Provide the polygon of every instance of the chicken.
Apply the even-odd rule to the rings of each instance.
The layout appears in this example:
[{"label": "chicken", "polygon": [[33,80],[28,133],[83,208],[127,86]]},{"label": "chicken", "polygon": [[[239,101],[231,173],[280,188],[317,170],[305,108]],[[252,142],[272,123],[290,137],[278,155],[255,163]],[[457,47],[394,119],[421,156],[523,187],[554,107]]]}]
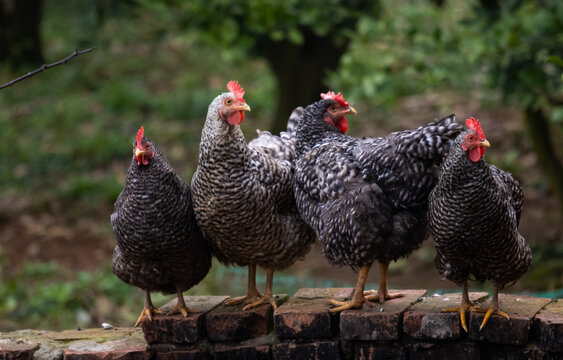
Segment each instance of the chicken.
[{"label": "chicken", "polygon": [[[246,296],[227,300],[226,304],[231,305],[251,302],[243,308],[248,309],[267,302],[276,308],[272,290],[273,274],[275,270],[285,269],[297,260],[305,256],[315,238],[312,230],[303,222],[297,211],[292,191],[293,177],[291,161],[279,156],[268,155],[278,152],[255,143],[253,147],[247,144],[239,125],[250,108],[244,99],[244,91],[237,82],[231,81],[227,87],[229,91],[216,97],[210,105],[201,138],[198,167],[192,180],[194,206],[198,223],[211,244],[215,255],[221,263],[248,266],[249,272]],[[266,289],[263,295],[256,289],[255,279],[256,265],[267,269]]]},{"label": "chicken", "polygon": [[[468,310],[483,311],[487,312],[479,329],[483,328],[492,314],[498,314],[510,318],[498,308],[498,290],[506,284],[517,280],[530,268],[532,257],[530,248],[517,229],[522,211],[523,192],[518,182],[509,174],[486,162],[483,157],[486,147],[490,146],[478,120],[471,118],[465,122],[469,128],[458,136],[452,148],[444,161],[438,183],[429,198],[429,228],[434,239],[437,252],[435,262],[438,270],[443,276],[461,286],[463,290],[461,306],[444,311],[459,311],[462,327],[467,331],[465,315]],[[489,309],[482,309],[471,303],[468,297],[468,289],[467,280],[471,274],[478,281],[491,280],[494,286],[492,301]]]},{"label": "chicken", "polygon": [[259,148],[271,156],[281,160],[287,160],[293,164],[295,160],[295,132],[297,125],[303,116],[304,109],[301,107],[297,107],[292,112],[288,120],[287,131],[282,131],[279,136],[274,135],[267,131],[257,130],[258,137],[250,141],[248,145],[254,148]]},{"label": "chicken", "polygon": [[[297,156],[294,191],[299,211],[307,223],[313,227],[321,243],[324,255],[332,265],[347,265],[355,269],[359,268],[359,275],[352,299],[346,302],[330,301],[337,306],[331,311],[340,311],[353,308],[361,308],[364,303],[371,305],[370,300],[379,300],[380,304],[386,300],[402,296],[400,293],[390,294],[387,287],[387,271],[390,261],[409,255],[427,236],[427,197],[436,182],[441,161],[461,128],[456,122],[454,115],[415,129],[392,133],[384,138],[374,138],[360,139],[345,135],[348,127],[346,115],[355,113],[341,94],[329,93],[321,95],[323,99],[307,107],[296,131],[296,146]],[[373,261],[378,261],[380,269],[380,282],[378,291],[363,292],[368,273]]]},{"label": "chicken", "polygon": [[189,186],[182,180],[152,142],[144,136],[144,127],[140,128],[133,146],[133,158],[127,174],[126,183],[114,206],[114,211],[111,216],[111,224],[117,239],[117,245],[114,250],[112,262],[114,274],[126,283],[143,289],[146,294],[144,307],[135,325],[139,325],[145,317],[151,322],[153,314],[163,313],[152,304],[150,292],[176,293],[178,297],[177,305],[170,313],[181,313],[185,316],[191,311],[185,304],[182,292],[199,283],[209,271],[211,264],[211,251],[196,222]]}]

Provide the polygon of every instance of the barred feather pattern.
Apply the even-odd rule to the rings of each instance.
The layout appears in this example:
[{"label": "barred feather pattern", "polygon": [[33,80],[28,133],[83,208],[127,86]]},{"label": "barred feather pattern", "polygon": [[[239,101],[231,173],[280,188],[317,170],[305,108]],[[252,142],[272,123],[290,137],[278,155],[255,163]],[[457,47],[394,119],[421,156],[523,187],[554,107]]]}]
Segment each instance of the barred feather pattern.
[{"label": "barred feather pattern", "polygon": [[[211,264],[211,251],[200,230],[197,225],[193,208],[190,188],[175,172],[165,158],[153,144],[154,157],[150,159],[148,165],[138,165],[137,160],[133,159],[129,168],[125,185],[114,206],[114,211],[111,216],[111,224],[117,239],[117,245],[114,250],[112,262],[114,274],[127,283],[145,290],[176,294],[177,287],[184,291],[199,283],[209,271]],[[144,137],[143,141],[150,141]]]},{"label": "barred feather pattern", "polygon": [[287,159],[270,155],[261,146],[248,146],[239,126],[229,124],[220,118],[218,114],[220,105],[225,97],[230,95],[226,93],[219,96],[210,104],[206,121],[202,133],[198,166],[192,181],[194,204],[198,223],[212,246],[215,256],[223,263],[244,266],[252,264],[275,270],[284,269],[305,256],[315,239],[314,231],[301,219],[297,211],[292,189],[293,177],[293,164]]},{"label": "barred feather pattern", "polygon": [[303,115],[304,110],[302,107],[298,107],[293,110],[288,119],[287,130],[281,132],[279,136],[274,135],[267,131],[257,130],[258,136],[249,142],[248,146],[258,149],[260,149],[272,157],[293,162],[295,161],[295,131],[296,127]]},{"label": "barred feather pattern", "polygon": [[490,280],[501,287],[517,280],[530,268],[532,259],[530,247],[519,233],[517,228],[522,210],[523,192],[518,182],[508,173],[492,165],[487,164],[483,157],[477,163],[470,160],[467,152],[461,148],[461,144],[466,135],[472,131],[468,130],[459,136],[445,160],[439,180],[429,199],[429,223],[437,251],[435,263],[440,274],[461,286],[472,274],[477,281]]},{"label": "barred feather pattern", "polygon": [[427,197],[436,182],[440,163],[461,128],[452,115],[416,129],[392,133],[384,138],[357,139],[343,134],[323,120],[323,115],[332,100],[322,100],[307,107],[302,120],[297,127],[296,146],[298,157],[295,168],[295,181],[294,188],[298,209],[307,223],[314,228],[322,245],[325,256],[332,264],[356,267],[371,265],[374,261],[387,262],[406,256],[420,245],[427,236]]}]

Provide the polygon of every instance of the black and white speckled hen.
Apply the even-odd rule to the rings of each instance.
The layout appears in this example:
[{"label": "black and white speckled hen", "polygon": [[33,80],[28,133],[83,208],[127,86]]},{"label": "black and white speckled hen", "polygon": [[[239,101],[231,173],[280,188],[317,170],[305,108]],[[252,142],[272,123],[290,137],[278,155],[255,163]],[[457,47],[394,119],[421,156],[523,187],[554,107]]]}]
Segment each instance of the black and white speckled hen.
[{"label": "black and white speckled hen", "polygon": [[145,290],[146,294],[144,306],[135,326],[141,323],[145,316],[150,322],[153,313],[163,313],[151,303],[150,292],[176,293],[178,297],[177,305],[170,313],[180,312],[185,316],[191,311],[185,304],[182,292],[192,287],[201,281],[209,271],[211,264],[211,251],[197,224],[192,204],[190,187],[177,174],[165,158],[151,141],[144,137],[144,130],[141,126],[133,147],[133,158],[128,171],[125,185],[114,206],[114,212],[111,216],[111,224],[117,239],[117,245],[114,250],[112,262],[114,274],[127,283]]},{"label": "black and white speckled hen", "polygon": [[[302,121],[298,124],[296,146],[298,159],[296,163],[294,189],[298,208],[304,219],[314,228],[329,262],[336,265],[346,265],[360,269],[352,300],[345,302],[332,301],[337,307],[331,311],[339,311],[352,308],[361,308],[364,303],[371,304],[368,300],[378,300],[382,303],[388,299],[403,296],[403,294],[389,294],[387,286],[387,271],[390,261],[406,256],[419,246],[427,236],[427,225],[426,216],[428,195],[436,183],[441,161],[461,128],[452,115],[416,129],[395,132],[383,138],[360,139],[345,135],[347,128],[346,114],[356,114],[341,95],[331,92],[321,95],[324,99],[306,107]],[[368,272],[374,261],[378,261],[380,266],[380,283],[378,291],[363,292]]]},{"label": "black and white speckled hen", "polygon": [[[298,213],[292,191],[293,177],[293,165],[284,155],[285,151],[258,144],[248,145],[239,126],[244,118],[244,111],[251,110],[244,99],[244,91],[237,82],[231,81],[227,87],[229,91],[216,97],[210,105],[201,138],[198,167],[192,180],[194,204],[198,224],[210,242],[218,260],[226,264],[232,263],[249,268],[247,296],[226,300],[229,305],[251,302],[243,308],[248,309],[267,302],[276,307],[272,292],[273,271],[288,267],[306,254],[315,238],[312,230],[303,222]],[[266,288],[263,296],[256,290],[255,273],[257,265],[267,270]]]},{"label": "black and white speckled hen", "polygon": [[303,116],[304,110],[302,107],[297,107],[291,112],[288,122],[286,131],[282,131],[279,136],[274,135],[267,131],[257,130],[258,136],[249,142],[248,146],[255,148],[260,148],[269,155],[276,158],[289,161],[293,164],[295,161],[296,152],[295,148],[296,134],[296,129],[297,125]]},{"label": "black and white speckled hen", "polygon": [[[506,284],[516,281],[530,268],[532,256],[530,248],[517,229],[522,209],[523,193],[519,183],[509,174],[486,162],[483,156],[486,148],[489,144],[478,120],[467,118],[466,125],[470,128],[458,136],[443,164],[439,182],[429,197],[429,224],[437,252],[435,261],[438,271],[448,279],[463,287],[462,302],[460,306],[446,311],[459,311],[463,328],[467,331],[465,314],[468,310],[487,311],[480,328],[486,324],[490,316],[495,313],[508,318],[498,307],[498,289]],[[489,309],[481,309],[471,303],[468,297],[467,281],[472,274],[477,281],[491,280],[495,288]]]}]

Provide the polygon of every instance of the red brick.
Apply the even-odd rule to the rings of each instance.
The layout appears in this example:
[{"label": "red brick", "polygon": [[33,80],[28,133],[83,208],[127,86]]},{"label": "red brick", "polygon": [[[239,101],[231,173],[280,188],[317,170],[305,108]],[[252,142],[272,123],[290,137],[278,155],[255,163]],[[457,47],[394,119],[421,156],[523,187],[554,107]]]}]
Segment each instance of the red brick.
[{"label": "red brick", "polygon": [[482,348],[481,355],[483,359],[492,360],[554,360],[562,358],[561,354],[556,354],[542,351],[540,347],[533,344],[529,344],[526,346],[513,346],[502,344],[482,344]]},{"label": "red brick", "polygon": [[[207,337],[210,342],[219,342],[243,340],[262,336],[268,333],[273,327],[273,307],[269,304],[264,304],[254,308],[242,311],[245,304],[229,306],[223,304],[209,312],[206,316],[206,320]],[[279,305],[288,299],[287,295],[279,295],[275,301]]]},{"label": "red brick", "polygon": [[[499,308],[510,316],[510,321],[499,315],[492,315],[483,330],[478,331],[485,314],[480,312],[471,312],[469,327],[469,338],[472,340],[487,341],[493,343],[497,343],[515,345],[525,345],[528,341],[530,330],[534,316],[538,311],[551,301],[550,299],[529,297],[506,294],[499,294]],[[490,300],[481,305],[487,308]]]},{"label": "red brick", "polygon": [[158,360],[205,360],[210,359],[210,355],[205,350],[201,343],[197,344],[158,344],[150,345],[147,347],[145,359]]},{"label": "red brick", "polygon": [[454,343],[429,343],[425,344],[421,343],[415,345],[412,350],[409,351],[409,360],[424,360],[445,359],[468,360],[477,360],[481,359],[478,344],[470,342],[458,342]]},{"label": "red brick", "polygon": [[39,344],[14,341],[9,340],[0,340],[0,360],[33,360],[33,355],[39,348]]},{"label": "red brick", "polygon": [[261,345],[257,346],[247,345],[225,345],[221,344],[216,346],[213,352],[215,360],[228,360],[232,359],[243,360],[271,360],[272,358],[270,350],[270,345]]},{"label": "red brick", "polygon": [[339,344],[337,340],[323,340],[311,342],[300,342],[293,340],[293,341],[280,343],[272,346],[272,354],[274,360],[337,360],[341,359]]},{"label": "red brick", "polygon": [[400,346],[396,344],[392,345],[384,344],[379,344],[371,342],[359,341],[354,344],[354,358],[357,360],[372,360],[370,359],[379,360],[403,360],[407,359],[407,354]]},{"label": "red brick", "polygon": [[555,300],[549,304],[536,315],[534,321],[534,328],[536,329],[537,337],[542,349],[552,352],[563,352],[563,301],[559,300]]},{"label": "red brick", "polygon": [[347,310],[343,311],[340,316],[340,331],[342,339],[349,340],[399,340],[402,317],[403,313],[420,297],[426,293],[426,290],[401,290],[405,295],[404,297],[388,300],[384,304],[374,303],[374,307],[368,308],[365,304],[363,309]]},{"label": "red brick", "polygon": [[278,337],[284,339],[324,339],[334,337],[338,331],[338,314],[329,312],[330,307],[327,300],[332,299],[338,299],[342,300],[351,296],[353,289],[345,288],[307,289],[301,289],[292,297],[275,311],[274,316],[274,325],[275,331]]},{"label": "red brick", "polygon": [[[224,296],[184,296],[187,307],[199,312],[191,313],[186,317],[180,314],[171,316],[163,316],[159,315],[153,316],[152,321],[143,321],[142,326],[146,342],[150,344],[163,343],[167,343],[184,344],[197,342],[205,337],[205,314],[220,304],[228,297]],[[176,298],[162,307],[162,311],[169,311],[177,302]]]},{"label": "red brick", "polygon": [[64,360],[144,360],[145,354],[144,347],[139,349],[118,350],[96,351],[83,351],[79,352],[66,350],[64,352]]},{"label": "red brick", "polygon": [[210,358],[209,355],[200,349],[194,349],[190,350],[183,350],[160,353],[157,353],[156,360],[206,360]]},{"label": "red brick", "polygon": [[[405,312],[403,320],[403,332],[414,339],[437,340],[451,340],[460,338],[465,331],[461,329],[461,323],[459,319],[459,313],[455,312],[449,313],[440,312],[444,309],[456,307],[461,303],[461,293],[449,293],[441,295],[424,297],[420,302],[415,304]],[[477,293],[470,293],[469,296],[472,301],[483,301],[489,294],[485,292],[479,292]],[[466,319],[469,320],[470,314],[466,314]]]}]

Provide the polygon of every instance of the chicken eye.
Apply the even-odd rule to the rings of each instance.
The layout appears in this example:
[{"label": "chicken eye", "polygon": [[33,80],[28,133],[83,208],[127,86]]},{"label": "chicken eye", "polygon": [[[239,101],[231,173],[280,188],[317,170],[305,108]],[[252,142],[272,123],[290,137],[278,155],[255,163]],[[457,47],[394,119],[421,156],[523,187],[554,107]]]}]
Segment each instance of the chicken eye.
[{"label": "chicken eye", "polygon": [[336,109],[335,105],[331,105],[330,107],[330,111],[334,111],[332,112],[336,111]]},{"label": "chicken eye", "polygon": [[225,104],[227,105],[231,105],[232,103],[232,99],[226,99]]},{"label": "chicken eye", "polygon": [[475,138],[471,135],[469,135],[468,138],[469,141],[473,141],[474,139]]}]

